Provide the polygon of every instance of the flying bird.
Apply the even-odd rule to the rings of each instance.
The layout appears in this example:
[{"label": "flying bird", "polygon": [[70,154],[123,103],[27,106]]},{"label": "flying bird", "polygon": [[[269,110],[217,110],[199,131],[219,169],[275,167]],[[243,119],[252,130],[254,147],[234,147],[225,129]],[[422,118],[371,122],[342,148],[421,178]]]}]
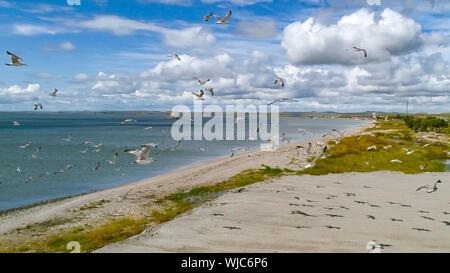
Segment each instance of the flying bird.
[{"label": "flying bird", "polygon": [[280,83],[283,88],[285,85],[285,83],[283,79],[279,77],[278,77],[274,79],[274,84]]},{"label": "flying bird", "polygon": [[204,81],[201,80],[196,77],[193,78],[198,81],[199,85],[200,86],[205,84],[211,80],[209,79],[208,79]]},{"label": "flying bird", "polygon": [[209,21],[214,14],[213,12],[210,12],[208,15],[203,17],[204,22],[205,21]]},{"label": "flying bird", "polygon": [[353,47],[354,51],[357,51],[364,52],[364,55],[366,59],[367,57],[367,51],[364,49],[356,47]]},{"label": "flying bird", "polygon": [[56,89],[54,89],[54,91],[48,94],[51,96],[54,97],[58,96],[57,95],[58,90]]},{"label": "flying bird", "polygon": [[228,24],[228,22],[227,22],[230,17],[231,17],[232,13],[232,11],[230,10],[227,15],[223,18],[220,17],[214,14],[212,14],[216,17],[217,21],[216,24]]},{"label": "flying bird", "polygon": [[394,159],[389,162],[393,163],[402,163],[402,161],[398,159]]},{"label": "flying bird", "polygon": [[420,187],[415,191],[418,191],[422,189],[427,189],[426,193],[432,193],[436,191],[437,191],[438,187],[437,189],[437,184],[442,182],[440,181],[442,180],[437,180],[432,188],[430,185],[425,185]]},{"label": "flying bird", "polygon": [[26,144],[18,147],[21,149],[25,149],[29,148],[32,143],[33,142],[29,142]]},{"label": "flying bird", "polygon": [[277,99],[268,104],[269,105],[271,105],[277,102],[285,102],[287,101],[298,102],[297,100],[289,98],[280,98],[278,99]]},{"label": "flying bird", "polygon": [[111,161],[110,159],[108,163],[112,165],[115,164],[116,161],[119,156],[119,155],[116,151],[115,154],[112,160]]},{"label": "flying bird", "polygon": [[203,95],[204,97],[204,91],[202,90],[201,89],[199,94],[192,92],[196,97],[196,99],[200,100],[204,100]]},{"label": "flying bird", "polygon": [[209,91],[212,97],[213,95],[214,97],[214,89],[212,88],[207,88],[207,91]]},{"label": "flying bird", "polygon": [[169,57],[179,60],[177,61],[181,61],[180,57],[178,56],[180,55],[174,54],[168,54],[168,58]]},{"label": "flying bird", "polygon": [[41,146],[38,147],[38,148],[32,156],[32,158],[37,158],[37,157],[41,150]]},{"label": "flying bird", "polygon": [[98,163],[96,165],[93,169],[94,172],[98,170],[100,167],[100,162],[96,162]]},{"label": "flying bird", "polygon": [[182,142],[182,138],[181,140],[179,140],[176,144],[171,150],[172,152],[176,151],[176,150],[181,143]]},{"label": "flying bird", "polygon": [[13,126],[17,127],[21,125],[21,123],[17,121],[13,121],[12,124],[13,122]]},{"label": "flying bird", "polygon": [[34,104],[34,109],[35,111],[38,110],[39,107],[41,111],[43,108],[42,104],[38,103],[36,104]]},{"label": "flying bird", "polygon": [[123,120],[120,124],[120,126],[123,126],[130,123],[136,122],[136,120],[132,119],[127,119]]},{"label": "flying bird", "polygon": [[134,155],[136,156],[134,163],[137,164],[143,165],[144,164],[148,164],[154,162],[154,159],[150,158],[149,157],[151,151],[151,147],[156,148],[157,148],[157,144],[151,143],[147,144],[142,144],[140,149],[133,150],[127,149],[123,151]]},{"label": "flying bird", "polygon": [[8,51],[7,52],[7,53],[11,59],[11,63],[10,64],[6,64],[4,65],[11,66],[23,66],[27,64],[23,64],[22,59],[16,55]]}]

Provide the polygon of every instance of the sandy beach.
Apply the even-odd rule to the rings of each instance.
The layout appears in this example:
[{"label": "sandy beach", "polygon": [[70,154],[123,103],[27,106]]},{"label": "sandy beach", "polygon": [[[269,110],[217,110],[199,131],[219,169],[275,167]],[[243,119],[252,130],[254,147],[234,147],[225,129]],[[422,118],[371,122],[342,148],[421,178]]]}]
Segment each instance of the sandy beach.
[{"label": "sandy beach", "polygon": [[[160,226],[149,226],[144,233],[98,250],[100,252],[240,252],[244,251],[271,252],[366,252],[365,245],[371,239],[394,246],[385,251],[423,251],[430,252],[450,250],[448,226],[444,222],[449,220],[450,206],[448,200],[450,189],[443,184],[439,192],[430,195],[414,191],[420,185],[433,183],[437,178],[448,182],[449,173],[427,173],[419,175],[404,175],[399,173],[383,172],[359,174],[355,173],[323,176],[289,176],[248,186],[240,193],[229,192],[215,200]],[[41,239],[73,227],[92,227],[125,217],[151,217],[152,209],[158,208],[157,199],[172,193],[221,182],[247,169],[259,169],[263,165],[299,170],[308,164],[307,160],[310,156],[302,152],[297,154],[296,146],[320,141],[326,143],[333,135],[299,143],[286,144],[271,152],[248,152],[198,165],[149,179],[110,189],[25,208],[9,211],[0,215],[0,243]],[[346,131],[345,136],[357,134],[374,124],[370,123],[362,127]],[[313,144],[312,154],[319,154],[323,147]],[[408,206],[392,205],[386,202],[397,202]],[[413,230],[413,228],[425,229],[430,231]],[[369,202],[362,205],[354,201]],[[376,219],[369,219],[367,215],[372,215]],[[389,218],[404,220],[397,221]]]},{"label": "sandy beach", "polygon": [[368,252],[366,246],[371,239],[388,246],[382,252],[450,252],[450,246],[450,187],[445,183],[434,194],[428,194],[423,191],[416,192],[417,188],[425,183],[431,183],[437,180],[449,181],[450,173],[425,173],[418,175],[408,175],[390,172],[377,172],[375,173],[352,173],[321,176],[287,176],[249,186],[240,191],[231,191],[212,202],[204,205],[168,223],[146,231],[142,234],[99,250],[98,252]]}]

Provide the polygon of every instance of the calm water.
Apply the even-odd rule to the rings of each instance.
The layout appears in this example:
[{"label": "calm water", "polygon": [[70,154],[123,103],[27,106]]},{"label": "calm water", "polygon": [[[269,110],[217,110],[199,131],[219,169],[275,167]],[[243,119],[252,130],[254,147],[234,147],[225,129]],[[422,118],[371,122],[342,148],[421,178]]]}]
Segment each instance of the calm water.
[{"label": "calm water", "polygon": [[[175,121],[168,119],[169,113],[34,113],[0,113],[0,210],[18,207],[52,199],[109,188],[165,173],[188,166],[229,155],[232,148],[240,146],[255,150],[259,147],[259,141],[250,142],[240,141],[183,141],[175,153],[169,150],[177,143],[170,136],[171,125]],[[344,119],[307,119],[296,117],[286,117],[280,116],[280,133],[287,133],[293,141],[307,139],[319,136],[333,128],[344,130],[362,125],[366,122]],[[147,165],[133,165],[134,155],[121,152],[126,148],[138,148],[142,143],[158,143],[160,153],[150,155],[157,161]],[[135,119],[139,122],[120,127],[119,123],[127,118]],[[113,158],[115,151],[119,152],[119,157],[114,165],[107,162]],[[63,173],[55,173],[70,164],[74,167]],[[298,127],[314,132],[306,135],[299,133]],[[101,168],[96,172],[92,171],[97,162],[101,162]],[[30,148],[22,149],[18,147],[32,141]],[[40,145],[41,151],[36,158],[31,157]],[[22,126],[14,127],[11,121],[19,121]],[[99,149],[92,146],[102,144]],[[90,141],[90,145],[82,144]],[[18,166],[22,172],[17,171]],[[31,176],[30,182],[26,183]]]}]

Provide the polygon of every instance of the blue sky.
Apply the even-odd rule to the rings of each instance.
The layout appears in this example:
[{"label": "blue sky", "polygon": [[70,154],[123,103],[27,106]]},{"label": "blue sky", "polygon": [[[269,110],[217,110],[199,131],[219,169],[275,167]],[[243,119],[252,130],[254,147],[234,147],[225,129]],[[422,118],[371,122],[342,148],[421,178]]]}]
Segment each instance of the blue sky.
[{"label": "blue sky", "polygon": [[[448,112],[450,101],[449,48],[450,2],[442,0],[414,0],[397,1],[380,0],[380,5],[371,4],[371,0],[295,0],[231,0],[227,1],[205,0],[132,0],[128,1],[108,0],[81,0],[81,5],[69,6],[65,0],[43,1],[26,1],[0,0],[0,44],[4,63],[8,63],[7,49],[20,56],[27,65],[23,67],[0,67],[0,111],[32,110],[34,103],[41,102],[46,111],[109,110],[169,110],[176,104],[192,104],[192,93],[200,90],[193,77],[211,80],[206,87],[215,87],[216,95],[206,99],[205,104],[265,104],[279,97],[296,98],[300,103],[284,103],[281,110],[298,111],[403,111],[406,100],[410,100],[410,110],[417,112]],[[201,19],[211,11],[223,17],[231,9],[233,13],[228,25],[216,25],[214,18],[206,23]],[[352,45],[368,49],[367,60],[352,50]],[[273,84],[274,77],[281,77],[287,82],[284,88]],[[52,98],[47,94],[56,87],[60,91],[58,97]],[[182,62],[168,57],[169,52],[181,55]]]}]

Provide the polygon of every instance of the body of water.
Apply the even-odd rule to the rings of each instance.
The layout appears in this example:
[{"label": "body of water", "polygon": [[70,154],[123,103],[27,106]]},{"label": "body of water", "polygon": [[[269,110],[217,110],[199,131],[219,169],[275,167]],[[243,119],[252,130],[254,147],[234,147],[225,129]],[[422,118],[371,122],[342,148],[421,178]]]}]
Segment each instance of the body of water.
[{"label": "body of water", "polygon": [[[169,113],[132,112],[126,113],[34,113],[0,113],[0,210],[19,207],[57,198],[110,188],[143,179],[159,175],[182,168],[230,155],[233,147],[243,147],[250,150],[258,149],[261,141],[182,141],[175,152],[171,150],[177,142],[171,138],[171,126],[175,120],[168,119]],[[280,115],[280,133],[285,133],[293,141],[304,140],[319,136],[335,128],[341,130],[357,127],[368,121],[345,119],[312,119]],[[127,148],[138,148],[145,143],[158,143],[158,153],[152,152],[151,156],[156,161],[147,165],[137,165],[133,163],[134,156],[122,151]],[[123,126],[119,123],[125,119],[134,119],[138,122]],[[109,163],[113,158],[116,151],[120,154],[114,165]],[[299,127],[312,132],[307,134],[300,132]],[[100,168],[96,171],[92,170],[100,161]],[[17,121],[22,125],[14,126],[12,121]],[[42,150],[33,157],[40,146]],[[28,147],[22,148],[26,143],[31,143]]]}]

